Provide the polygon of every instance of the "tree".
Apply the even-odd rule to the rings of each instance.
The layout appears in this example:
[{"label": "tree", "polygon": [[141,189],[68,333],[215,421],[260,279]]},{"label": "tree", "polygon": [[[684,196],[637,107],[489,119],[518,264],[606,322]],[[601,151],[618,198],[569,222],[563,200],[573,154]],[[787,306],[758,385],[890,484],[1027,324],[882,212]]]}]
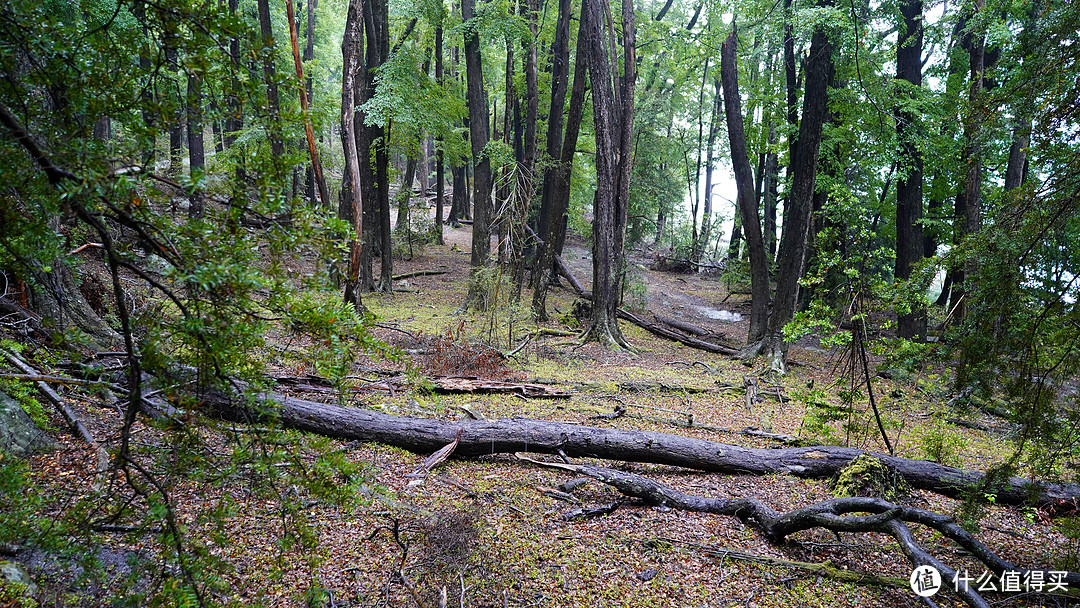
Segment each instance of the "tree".
[{"label": "tree", "polygon": [[[923,161],[918,138],[919,128],[916,111],[909,106],[917,102],[922,81],[922,46],[923,33],[921,0],[905,0],[900,8],[902,18],[901,33],[896,49],[898,96],[900,102],[894,110],[898,148],[899,177],[896,186],[896,250],[895,277],[903,282],[911,277],[913,265],[924,257],[924,239],[921,223],[923,204]],[[903,338],[924,340],[926,332],[926,311],[916,303],[912,310],[898,314],[898,335]]]},{"label": "tree", "polygon": [[623,0],[621,25],[623,69],[621,79],[617,71],[618,63],[613,51],[616,41],[604,26],[609,9],[607,0],[584,0],[582,11],[589,13],[585,48],[578,51],[587,55],[593,99],[594,132],[596,144],[597,189],[594,198],[592,311],[589,324],[583,335],[607,345],[629,347],[618,328],[616,311],[620,302],[624,257],[624,244],[629,198],[629,180],[633,166],[632,141],[636,71],[634,7],[632,0]]},{"label": "tree", "polygon": [[353,237],[349,244],[349,259],[344,290],[344,302],[355,306],[358,311],[363,309],[360,280],[361,264],[361,241],[364,235],[363,212],[364,207],[361,195],[360,164],[358,155],[356,119],[358,113],[355,108],[358,75],[362,75],[363,55],[363,20],[361,0],[350,0],[344,30],[341,49],[343,57],[342,73],[341,134],[345,163],[345,171],[338,217],[350,223],[353,229]]},{"label": "tree", "polygon": [[467,95],[469,114],[469,128],[474,167],[473,180],[473,229],[471,262],[472,276],[468,298],[468,306],[483,309],[486,289],[483,279],[483,271],[488,266],[490,256],[491,204],[491,161],[485,149],[489,139],[489,117],[487,109],[487,100],[483,79],[483,69],[479,38],[479,23],[475,19],[475,0],[462,0],[462,17],[465,22],[463,51],[466,65]]},{"label": "tree", "polygon": [[782,330],[794,317],[798,300],[799,284],[803,271],[817,171],[817,161],[829,96],[828,88],[834,74],[833,46],[826,31],[820,27],[814,31],[805,70],[805,87],[803,108],[795,154],[792,161],[792,186],[784,216],[784,228],[779,250],[776,296],[770,315],[766,334],[762,340],[760,351],[766,358],[769,367],[781,371],[786,369],[785,358],[787,347]]},{"label": "tree", "polygon": [[731,31],[721,48],[721,77],[723,84],[723,101],[728,130],[733,169],[736,179],[738,210],[741,216],[750,258],[752,295],[750,321],[747,343],[751,345],[759,344],[764,337],[768,322],[770,299],[769,268],[761,228],[758,204],[754,196],[753,180],[744,131],[736,61],[737,41],[737,29],[733,22]]}]

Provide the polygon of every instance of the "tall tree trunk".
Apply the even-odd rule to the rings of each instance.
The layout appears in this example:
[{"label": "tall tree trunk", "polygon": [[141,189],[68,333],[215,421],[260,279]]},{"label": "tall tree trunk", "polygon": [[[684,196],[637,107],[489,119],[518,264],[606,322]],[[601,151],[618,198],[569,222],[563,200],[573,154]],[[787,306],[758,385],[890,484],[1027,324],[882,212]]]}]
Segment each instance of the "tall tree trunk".
[{"label": "tall tree trunk", "polygon": [[204,198],[202,189],[199,185],[205,164],[205,157],[203,136],[201,79],[193,73],[189,73],[187,80],[187,110],[188,118],[187,122],[190,176],[192,184],[188,213],[189,217],[202,217],[204,213]]},{"label": "tall tree trunk", "polygon": [[[444,244],[443,228],[444,220],[444,204],[445,170],[443,146],[443,138],[441,135],[437,138],[435,159],[436,165],[435,171],[436,177],[436,211],[434,231],[435,231],[436,244]],[[443,87],[443,73],[444,69],[443,60],[443,31],[444,7],[439,3],[438,14],[435,32],[435,78],[439,87]]]},{"label": "tall tree trunk", "polygon": [[775,259],[776,248],[777,210],[779,168],[778,152],[774,149],[777,141],[777,135],[775,127],[771,126],[769,130],[763,185],[764,230],[763,239],[767,256],[769,260]]},{"label": "tall tree trunk", "polygon": [[[588,81],[588,66],[586,53],[579,51],[575,59],[574,78],[566,120],[566,127],[557,162],[552,168],[551,196],[552,206],[550,210],[541,258],[537,266],[540,276],[534,284],[533,308],[534,314],[538,319],[546,320],[546,299],[547,291],[555,274],[556,257],[561,255],[566,229],[566,216],[569,205],[571,176],[580,128],[584,115],[585,98]],[[589,15],[583,11],[579,25],[577,48],[584,50],[588,33]]]},{"label": "tall tree trunk", "polygon": [[748,247],[751,267],[751,290],[752,294],[750,324],[747,342],[751,345],[759,343],[764,337],[768,322],[770,293],[768,263],[761,231],[759,208],[755,199],[752,171],[748,155],[738,86],[737,59],[737,31],[734,22],[731,31],[721,48],[721,77],[723,84],[723,100],[733,167],[737,189],[737,200]]},{"label": "tall tree trunk", "polygon": [[[964,147],[961,158],[964,175],[961,190],[956,199],[957,240],[962,241],[978,232],[981,224],[981,203],[980,190],[982,183],[981,123],[984,118],[981,106],[985,63],[985,32],[967,32],[963,39],[969,53],[969,88],[968,101],[963,118],[964,130]],[[974,260],[967,260],[954,276],[950,302],[953,309],[953,317],[957,323],[961,323],[966,315],[967,305],[966,299],[968,287],[965,283],[968,276],[975,268]],[[974,22],[984,8],[984,0],[974,0],[972,19],[968,23]]]},{"label": "tall tree trunk", "polygon": [[[473,227],[471,260],[472,276],[468,298],[468,306],[483,309],[485,303],[485,289],[482,279],[482,271],[488,266],[490,255],[491,189],[491,171],[490,160],[484,151],[489,139],[489,119],[483,79],[483,70],[480,46],[477,28],[469,26],[464,29],[464,49],[467,86],[466,95],[469,108],[470,141],[474,163]],[[462,0],[462,19],[467,23],[475,17],[475,0]]]},{"label": "tall tree trunk", "polygon": [[597,188],[594,198],[592,312],[589,326],[583,334],[586,339],[597,340],[606,345],[629,347],[616,323],[623,272],[625,231],[629,197],[629,181],[632,168],[632,132],[636,73],[634,8],[632,0],[623,0],[621,25],[623,60],[623,76],[619,79],[614,28],[607,30],[605,16],[611,12],[606,0],[585,0],[582,12],[588,12],[589,24],[584,52],[588,55],[590,80],[592,82]]},{"label": "tall tree trunk", "polygon": [[804,263],[815,185],[818,155],[828,102],[828,86],[834,75],[833,46],[826,33],[820,28],[814,31],[805,70],[805,88],[803,110],[793,167],[793,180],[779,253],[776,298],[770,314],[768,329],[762,343],[762,351],[768,362],[769,367],[782,372],[786,370],[785,359],[787,346],[784,340],[783,327],[793,319],[798,300],[799,282]]},{"label": "tall tree trunk", "polygon": [[271,147],[273,159],[281,159],[284,154],[284,148],[279,119],[280,113],[280,106],[278,94],[274,61],[274,41],[270,10],[269,0],[257,0],[257,4],[262,42],[267,51],[263,55],[263,70],[267,88],[268,130],[268,137]]},{"label": "tall tree trunk", "polygon": [[357,147],[355,100],[357,74],[361,72],[363,61],[363,22],[361,0],[350,0],[342,42],[342,75],[341,134],[345,163],[345,176],[342,191],[342,204],[339,210],[339,219],[350,221],[354,236],[349,245],[350,256],[345,284],[344,299],[345,303],[353,304],[357,311],[363,311],[360,280],[361,256],[361,241],[363,237],[363,204],[361,198],[360,166]]},{"label": "tall tree trunk", "polygon": [[[902,21],[896,54],[899,104],[894,109],[898,147],[899,176],[896,188],[896,253],[894,275],[900,282],[910,279],[913,265],[924,257],[924,244],[921,221],[923,213],[923,160],[918,139],[920,130],[915,113],[903,102],[917,100],[922,83],[922,0],[904,0],[900,6]],[[898,315],[898,337],[924,341],[926,336],[926,310],[921,304],[908,312]]]},{"label": "tall tree trunk", "polygon": [[[315,140],[308,102],[304,84],[303,66],[299,49],[294,7],[292,0],[286,0],[287,16],[288,20],[301,107],[304,114],[304,122],[306,139],[315,182],[317,186],[322,205],[329,206],[329,194],[323,175]],[[312,4],[314,0],[309,0],[309,14]],[[313,19],[313,15],[308,17]]]},{"label": "tall tree trunk", "polygon": [[[540,245],[537,265],[534,269],[531,285],[534,291],[532,305],[534,316],[546,321],[546,293],[552,276],[557,276],[554,265],[558,226],[562,226],[562,216],[566,211],[565,207],[560,207],[563,183],[569,180],[570,166],[566,165],[560,152],[564,143],[563,132],[564,108],[569,80],[569,43],[572,0],[559,0],[555,37],[552,50],[551,76],[552,86],[546,136],[546,151],[547,163],[545,167],[537,232],[543,241]],[[584,67],[575,73],[575,78],[584,78]],[[575,108],[571,102],[570,112],[574,112]],[[583,80],[581,92],[585,93]],[[575,91],[578,86],[575,79]]]},{"label": "tall tree trunk", "polygon": [[[303,62],[308,63],[314,59],[315,15],[318,0],[307,0],[306,7],[306,21],[305,44],[302,57]],[[305,188],[308,200],[315,201],[316,183],[314,165],[307,167],[305,174]],[[313,79],[309,73],[304,81],[307,103],[314,105],[313,92]],[[329,208],[330,203],[328,199],[324,197],[322,201],[322,205]]]},{"label": "tall tree trunk", "polygon": [[722,103],[721,94],[721,80],[717,78],[714,82],[714,92],[713,107],[706,144],[705,163],[705,181],[701,235],[696,244],[692,257],[695,262],[700,262],[704,251],[711,239],[712,223],[713,159],[712,153],[715,143]]}]

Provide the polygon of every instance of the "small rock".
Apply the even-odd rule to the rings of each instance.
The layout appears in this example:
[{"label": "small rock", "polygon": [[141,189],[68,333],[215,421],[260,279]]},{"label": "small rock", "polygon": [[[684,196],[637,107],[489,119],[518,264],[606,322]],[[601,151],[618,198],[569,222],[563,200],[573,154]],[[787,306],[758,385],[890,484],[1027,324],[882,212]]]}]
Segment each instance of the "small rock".
[{"label": "small rock", "polygon": [[644,582],[649,581],[656,577],[658,573],[657,569],[649,568],[636,573],[635,577]]},{"label": "small rock", "polygon": [[0,449],[19,457],[27,456],[31,454],[50,450],[55,447],[55,443],[42,430],[38,428],[30,417],[15,400],[4,393],[0,393]]},{"label": "small rock", "polygon": [[16,591],[21,593],[24,597],[31,597],[37,594],[38,588],[31,578],[28,572],[20,565],[14,562],[8,561],[0,561],[0,581],[3,581],[8,586],[16,586]]}]

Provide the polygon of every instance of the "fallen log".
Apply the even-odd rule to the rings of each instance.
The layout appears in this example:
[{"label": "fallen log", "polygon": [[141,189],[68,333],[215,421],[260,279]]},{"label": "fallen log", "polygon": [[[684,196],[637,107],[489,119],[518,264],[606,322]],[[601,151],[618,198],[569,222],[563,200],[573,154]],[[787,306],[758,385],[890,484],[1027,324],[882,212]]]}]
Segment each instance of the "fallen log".
[{"label": "fallen log", "polygon": [[653,317],[660,323],[665,324],[685,333],[692,336],[698,337],[717,336],[714,332],[693,324],[659,315],[654,312]]},{"label": "fallen log", "polygon": [[[865,451],[846,447],[792,447],[777,449],[750,448],[666,433],[590,427],[560,422],[525,419],[467,420],[451,421],[397,416],[358,408],[312,402],[275,393],[262,393],[255,408],[248,402],[208,388],[201,397],[206,407],[217,415],[234,420],[263,423],[273,419],[285,427],[337,438],[383,443],[421,454],[429,454],[454,441],[460,429],[462,434],[454,456],[470,457],[523,451],[666,465],[727,474],[789,474],[805,478],[830,478]],[[913,487],[960,499],[978,487],[980,492],[993,494],[996,504],[1046,506],[1080,496],[1080,486],[1073,484],[1040,483],[1013,476],[987,488],[980,487],[986,479],[982,472],[960,469],[928,461],[871,453],[894,469]]]},{"label": "fallen log", "polygon": [[438,377],[433,379],[433,391],[439,393],[483,393],[512,394],[527,398],[569,398],[571,393],[540,384],[497,381],[460,377]]},{"label": "fallen log", "polygon": [[642,318],[620,307],[617,312],[619,318],[627,320],[644,329],[656,335],[705,351],[732,356],[737,356],[739,351],[733,348],[722,346],[674,331],[658,324],[649,322]]}]

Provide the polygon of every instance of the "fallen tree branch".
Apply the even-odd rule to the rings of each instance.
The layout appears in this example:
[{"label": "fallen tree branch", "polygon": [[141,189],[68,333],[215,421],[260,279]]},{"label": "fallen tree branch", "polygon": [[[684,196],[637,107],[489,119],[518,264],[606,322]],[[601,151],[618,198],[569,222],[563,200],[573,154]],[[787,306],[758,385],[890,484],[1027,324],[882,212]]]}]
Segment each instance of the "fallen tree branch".
[{"label": "fallen tree branch", "polygon": [[[667,465],[728,474],[789,474],[805,478],[830,478],[865,451],[846,447],[793,447],[778,449],[758,449],[657,432],[600,428],[529,419],[469,420],[451,421],[396,416],[385,413],[302,400],[275,393],[262,393],[258,405],[207,388],[201,396],[209,411],[234,420],[256,422],[274,419],[286,427],[338,438],[383,443],[426,455],[452,442],[461,428],[462,435],[454,456],[467,457],[524,451]],[[960,499],[985,481],[985,475],[979,471],[963,470],[928,461],[871,453],[898,472],[911,486]],[[1034,482],[1013,476],[986,490],[993,493],[998,504],[1040,506],[1080,496],[1080,485]]]},{"label": "fallen tree branch", "polygon": [[[820,527],[835,532],[877,532],[891,535],[914,566],[931,565],[941,572],[943,581],[952,581],[957,573],[921,547],[912,535],[906,523],[917,523],[932,529],[954,542],[999,576],[1006,571],[1018,572],[1021,577],[1034,570],[1019,569],[999,556],[962,528],[950,517],[922,509],[894,504],[880,498],[866,497],[835,498],[782,513],[755,498],[709,498],[689,495],[640,475],[597,466],[559,464],[558,468],[591,477],[615,488],[627,496],[639,499],[650,505],[661,505],[682,510],[737,517],[746,524],[759,530],[773,543],[780,544],[793,533]],[[973,586],[966,585],[956,591],[962,600],[974,608],[990,608]],[[1064,572],[1061,583],[1075,587],[1080,584],[1080,573]],[[1052,580],[1055,571],[1042,570],[1044,580]],[[866,513],[870,515],[851,515],[851,513]]]},{"label": "fallen tree branch", "polygon": [[422,276],[433,276],[447,274],[448,271],[444,270],[418,270],[416,271],[408,272],[392,276],[392,280],[396,281],[411,278]]}]

